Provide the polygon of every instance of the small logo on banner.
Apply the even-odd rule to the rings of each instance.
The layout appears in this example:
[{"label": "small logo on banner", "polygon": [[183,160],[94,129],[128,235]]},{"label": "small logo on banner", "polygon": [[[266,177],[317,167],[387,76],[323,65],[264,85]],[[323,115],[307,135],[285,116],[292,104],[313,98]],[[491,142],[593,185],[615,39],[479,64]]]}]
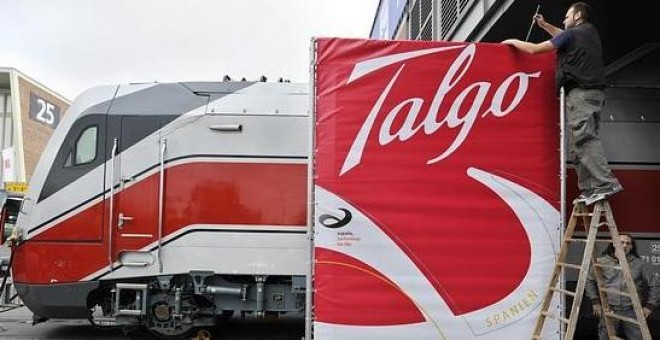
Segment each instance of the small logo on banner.
[{"label": "small logo on banner", "polygon": [[340,228],[346,226],[352,220],[352,215],[350,211],[344,208],[339,208],[340,211],[344,212],[344,216],[341,218],[328,214],[323,214],[319,216],[319,223],[323,226],[327,228],[334,229]]}]

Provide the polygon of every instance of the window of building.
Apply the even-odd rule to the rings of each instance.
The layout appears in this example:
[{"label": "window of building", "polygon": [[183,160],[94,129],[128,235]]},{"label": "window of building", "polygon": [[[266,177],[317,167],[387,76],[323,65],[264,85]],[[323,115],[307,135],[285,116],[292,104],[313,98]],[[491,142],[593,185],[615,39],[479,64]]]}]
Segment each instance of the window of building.
[{"label": "window of building", "polygon": [[13,134],[12,111],[11,94],[7,91],[0,89],[0,148],[3,149],[12,146]]},{"label": "window of building", "polygon": [[474,0],[442,0],[440,11],[440,20],[438,24],[440,28],[440,34],[442,36],[437,38],[445,40],[452,35],[456,28],[467,12]]},{"label": "window of building", "polygon": [[440,25],[441,27],[441,33],[442,37],[446,37],[454,26],[457,24],[460,9],[459,5],[459,1],[455,0],[443,0],[441,6],[441,21]]},{"label": "window of building", "polygon": [[410,5],[408,13],[408,20],[409,39],[414,40],[450,40],[451,36],[473,2],[473,0],[410,0]]},{"label": "window of building", "polygon": [[414,0],[410,8],[409,15],[409,23],[410,39],[415,40],[425,40],[429,41],[435,39],[435,32],[434,24],[435,20],[434,15],[434,9],[437,4],[436,3],[441,0]]}]

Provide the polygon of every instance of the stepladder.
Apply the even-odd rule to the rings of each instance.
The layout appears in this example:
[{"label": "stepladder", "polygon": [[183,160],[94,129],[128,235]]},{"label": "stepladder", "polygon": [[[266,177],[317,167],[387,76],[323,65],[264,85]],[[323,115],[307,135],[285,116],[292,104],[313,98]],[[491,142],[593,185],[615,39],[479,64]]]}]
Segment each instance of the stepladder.
[{"label": "stepladder", "polygon": [[[548,288],[545,294],[540,313],[537,320],[532,339],[542,339],[541,334],[545,323],[550,319],[554,319],[564,324],[564,339],[574,339],[582,301],[585,294],[585,287],[588,281],[595,282],[598,297],[602,307],[601,318],[606,327],[609,339],[623,339],[618,337],[614,325],[620,323],[627,323],[635,325],[639,328],[643,340],[652,340],[640,300],[618,229],[615,222],[610,204],[607,200],[598,201],[591,208],[582,201],[576,200],[573,204],[572,212],[564,233],[560,250],[557,256]],[[626,298],[631,302],[634,316],[622,315],[610,306],[608,298],[614,296]],[[615,264],[600,262],[596,253],[598,241],[613,245],[616,258]],[[604,271],[616,271],[621,275],[625,289],[615,289],[606,286]],[[583,243],[583,250],[581,263],[571,263],[567,262],[568,249],[572,244]],[[577,271],[577,284],[574,292],[560,285],[560,279],[568,270]],[[558,297],[573,301],[565,303],[565,310],[558,315],[550,311],[553,298]],[[575,237],[583,229],[586,237]],[[608,237],[599,237],[599,231],[607,233]]]}]

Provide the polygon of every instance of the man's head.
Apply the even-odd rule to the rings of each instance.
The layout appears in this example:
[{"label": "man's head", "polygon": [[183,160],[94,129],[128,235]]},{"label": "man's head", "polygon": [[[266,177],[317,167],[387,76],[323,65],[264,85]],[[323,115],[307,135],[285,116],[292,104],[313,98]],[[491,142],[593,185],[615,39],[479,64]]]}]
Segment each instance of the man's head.
[{"label": "man's head", "polygon": [[623,247],[624,251],[626,255],[630,254],[631,251],[633,247],[633,241],[631,236],[627,234],[620,234],[620,238],[621,244]]},{"label": "man's head", "polygon": [[566,29],[573,27],[585,22],[588,22],[591,10],[591,6],[589,4],[582,2],[577,2],[570,6],[567,11],[563,22],[565,30]]},{"label": "man's head", "polygon": [[[630,234],[622,233],[618,236],[620,236],[621,245],[623,246],[624,253],[627,255],[632,255],[639,258],[636,248],[634,240]],[[612,257],[616,258],[614,248],[611,243],[607,248],[605,252]]]}]

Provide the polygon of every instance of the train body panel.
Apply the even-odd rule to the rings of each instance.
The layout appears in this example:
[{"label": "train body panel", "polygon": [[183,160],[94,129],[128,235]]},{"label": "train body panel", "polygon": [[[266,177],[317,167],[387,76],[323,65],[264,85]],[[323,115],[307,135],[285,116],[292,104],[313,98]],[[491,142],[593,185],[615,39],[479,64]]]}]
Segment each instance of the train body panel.
[{"label": "train body panel", "polygon": [[[623,232],[632,233],[642,237],[648,237],[656,239],[660,238],[658,223],[660,219],[660,211],[657,207],[660,203],[660,198],[656,191],[660,186],[660,166],[654,165],[612,165],[613,172],[624,186],[625,190],[619,193],[610,199],[613,207],[618,229]],[[568,173],[567,188],[568,198],[577,197],[579,193],[575,171],[571,169]]]}]

